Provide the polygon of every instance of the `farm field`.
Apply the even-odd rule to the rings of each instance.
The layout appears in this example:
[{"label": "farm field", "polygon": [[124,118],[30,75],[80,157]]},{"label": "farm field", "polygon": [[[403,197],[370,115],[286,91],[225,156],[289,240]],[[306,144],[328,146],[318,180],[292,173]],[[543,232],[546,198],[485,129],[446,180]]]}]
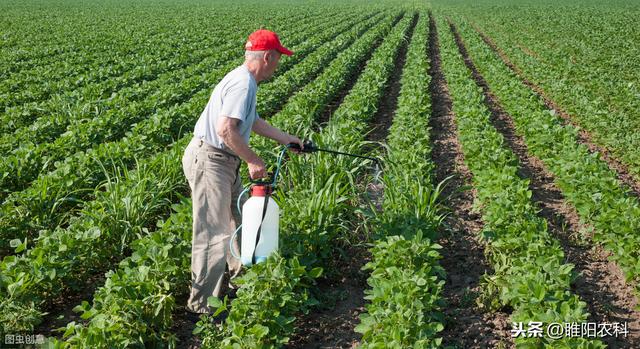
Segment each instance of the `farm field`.
[{"label": "farm field", "polygon": [[[0,8],[0,347],[114,348],[640,348],[640,32],[640,5],[632,1],[383,0],[299,1],[110,0],[90,3],[73,0],[6,0]],[[275,31],[295,55],[283,57],[274,76],[259,85],[257,110],[269,123],[324,148],[379,158],[381,167],[368,160],[318,153],[286,157],[274,197],[281,211],[279,252],[268,259],[243,271],[235,297],[209,300],[224,320],[207,315],[194,324],[185,313],[191,282],[192,203],[180,159],[216,83],[241,63],[248,34],[261,27]],[[274,169],[281,146],[254,134],[250,146]],[[249,185],[247,167],[242,166],[243,181]]]}]

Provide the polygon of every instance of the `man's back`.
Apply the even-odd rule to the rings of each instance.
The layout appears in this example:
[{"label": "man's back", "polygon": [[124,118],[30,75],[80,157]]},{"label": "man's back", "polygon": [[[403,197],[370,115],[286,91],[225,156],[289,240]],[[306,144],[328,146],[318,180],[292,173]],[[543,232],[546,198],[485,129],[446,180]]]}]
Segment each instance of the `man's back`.
[{"label": "man's back", "polygon": [[245,65],[241,65],[227,74],[216,86],[205,108],[197,122],[194,131],[195,137],[201,138],[207,143],[217,148],[232,152],[224,143],[216,131],[217,121],[221,116],[238,119],[241,121],[238,125],[238,131],[248,144],[253,123],[258,117],[256,109],[256,105],[257,83]]}]

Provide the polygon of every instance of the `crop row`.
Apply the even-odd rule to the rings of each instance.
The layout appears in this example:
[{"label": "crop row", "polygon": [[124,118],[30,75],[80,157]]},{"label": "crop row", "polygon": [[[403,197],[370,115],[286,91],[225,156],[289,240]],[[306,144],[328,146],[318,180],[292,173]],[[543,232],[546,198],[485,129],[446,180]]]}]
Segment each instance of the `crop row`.
[{"label": "crop row", "polygon": [[[196,33],[217,32],[224,28],[224,23],[236,21],[249,17],[256,17],[255,28],[267,23],[264,14],[278,11],[279,15],[298,21],[320,15],[330,17],[346,11],[330,4],[320,9],[307,6],[291,7],[285,10],[280,6],[265,4],[251,6],[220,3],[214,5],[218,13],[215,21],[211,21],[210,13],[202,7],[181,8],[181,11],[173,11],[167,8],[147,7],[142,8],[134,6],[125,11],[107,5],[98,11],[88,14],[86,9],[99,4],[85,4],[82,9],[71,7],[54,9],[57,15],[40,18],[34,26],[33,14],[43,9],[32,9],[22,12],[14,7],[13,15],[3,18],[3,28],[6,32],[5,39],[14,39],[12,47],[0,46],[0,71],[7,74],[42,65],[49,65],[58,61],[73,61],[74,65],[81,67],[103,59],[99,55],[105,52],[111,52],[119,56],[124,56],[135,52],[139,45],[154,37],[165,37],[165,41],[170,40],[176,45],[182,42],[200,41],[203,46],[208,45],[215,38],[209,37],[206,41]],[[80,49],[84,52],[92,54],[85,61],[75,61],[75,53]],[[81,31],[77,29],[91,27],[91,30]],[[3,79],[8,75],[0,75]]]},{"label": "crop row", "polygon": [[[287,164],[286,178],[294,187],[288,190],[283,204],[289,218],[285,221],[286,233],[282,239],[285,245],[282,249],[283,255],[296,265],[299,259],[310,271],[310,277],[317,276],[316,268],[327,266],[331,255],[331,246],[340,233],[347,233],[347,218],[354,217],[355,203],[349,195],[357,196],[354,183],[359,172],[363,171],[362,162],[349,159],[323,156],[319,154],[311,156],[303,165],[302,160],[294,159]],[[199,328],[204,348],[259,347],[279,346],[287,342],[294,329],[293,324],[296,315],[307,310],[314,302],[307,299],[309,284],[299,277],[297,283],[285,288],[283,294],[275,287],[282,282],[278,277],[265,277],[265,270],[271,269],[270,264],[279,262],[280,258],[269,258],[264,266],[252,267],[247,275],[239,280],[238,298],[232,301],[230,311],[224,326],[207,325],[207,320],[202,321]],[[410,14],[406,16],[393,28],[373,54],[357,81],[322,131],[316,134],[309,127],[306,132],[317,144],[349,152],[362,152],[368,121],[372,119],[385,86],[393,70],[396,55],[414,18]],[[308,126],[314,120],[305,114],[293,117]]]},{"label": "crop row", "polygon": [[[44,88],[49,88],[44,82],[52,80],[70,79],[77,80],[78,76],[112,67],[119,62],[134,59],[142,53],[147,54],[154,51],[159,54],[168,49],[174,53],[184,52],[184,48],[200,49],[216,47],[225,41],[224,39],[231,34],[231,29],[219,24],[227,22],[242,22],[247,16],[265,18],[265,9],[246,8],[242,11],[225,13],[216,22],[217,26],[203,26],[202,20],[192,18],[188,21],[172,18],[166,22],[152,21],[137,23],[138,28],[128,28],[124,34],[119,27],[117,31],[107,27],[97,31],[82,32],[80,37],[74,38],[75,42],[68,48],[61,42],[69,37],[58,40],[44,41],[33,50],[47,50],[48,45],[55,46],[60,54],[50,56],[46,59],[33,60],[16,58],[5,63],[12,63],[4,72],[10,71],[13,73],[0,86],[0,92],[17,91],[24,88],[42,84]],[[287,17],[305,24],[310,19],[314,22],[320,18],[309,13],[289,11]],[[33,66],[29,69],[19,69],[25,66]],[[76,21],[72,21],[73,25],[81,25]],[[45,97],[52,91],[48,91],[43,93]],[[215,37],[210,35],[214,32],[218,33]],[[90,82],[83,78],[83,84]]]},{"label": "crop row", "polygon": [[[30,86],[18,86],[7,92],[15,106],[6,110],[1,117],[2,125],[0,129],[3,133],[16,132],[15,136],[8,134],[3,137],[2,146],[6,152],[25,140],[20,138],[25,134],[15,131],[19,129],[41,132],[36,125],[27,126],[40,117],[52,114],[71,114],[74,118],[95,113],[94,108],[105,109],[101,102],[114,98],[113,94],[122,94],[122,88],[131,87],[138,93],[134,96],[139,99],[147,96],[140,91],[145,87],[157,88],[158,84],[148,85],[147,82],[174,74],[182,69],[186,70],[190,67],[206,59],[213,52],[235,51],[240,52],[244,38],[243,31],[249,31],[253,23],[236,21],[245,25],[228,32],[224,30],[215,35],[219,39],[193,43],[186,47],[178,46],[170,42],[159,43],[150,42],[151,48],[139,47],[136,55],[126,59],[107,53],[107,58],[97,61],[99,67],[86,72],[79,72],[80,76],[48,77],[44,73],[34,74],[44,79],[40,82],[35,82]],[[31,89],[43,93],[50,91],[59,92],[51,96],[47,94],[30,103],[22,104],[20,94],[32,94]],[[39,136],[30,138],[30,142],[37,143],[50,140]],[[304,25],[320,24],[315,17],[312,23],[307,19],[300,22]],[[54,137],[58,134],[48,131],[42,135],[48,137]],[[109,65],[109,59],[117,60],[117,66]],[[17,76],[12,78],[20,82],[21,77]],[[73,62],[63,62],[67,65],[73,66]],[[7,136],[14,141],[8,143]]]},{"label": "crop row", "polygon": [[[192,12],[181,12],[181,16],[170,17],[156,9],[149,9],[143,14],[138,11],[120,11],[116,10],[88,13],[86,5],[83,9],[70,7],[50,9],[39,8],[21,9],[13,7],[10,14],[4,13],[3,28],[13,45],[2,47],[0,65],[3,73],[14,74],[39,66],[52,64],[58,61],[71,61],[75,64],[91,63],[95,54],[99,55],[105,52],[112,52],[117,55],[125,55],[133,52],[138,45],[151,36],[171,32],[186,34],[185,30],[192,26],[202,28],[206,22],[194,16]],[[86,57],[90,62],[75,61],[74,53],[79,50],[93,54]],[[35,16],[44,10],[56,14],[52,16],[39,16],[37,25],[33,25]],[[150,20],[162,15],[166,18],[162,21]],[[220,29],[210,26],[206,29],[214,31]],[[83,31],[78,28],[92,28]],[[230,20],[235,16],[227,15]]]},{"label": "crop row", "polygon": [[[62,61],[72,61],[77,64],[74,54],[81,46],[84,51],[102,53],[106,50],[118,54],[125,54],[131,52],[136,45],[142,41],[142,37],[131,36],[130,28],[115,26],[115,18],[103,18],[101,25],[83,33],[78,31],[79,26],[85,28],[96,21],[92,16],[75,16],[75,11],[70,10],[59,16],[52,16],[46,19],[40,18],[37,26],[29,26],[33,21],[34,11],[30,11],[27,15],[18,11],[12,13],[9,18],[3,18],[3,29],[7,35],[5,43],[12,41],[12,45],[2,46],[0,62],[1,77],[5,78],[38,66],[47,65]],[[158,27],[156,23],[148,22],[139,22],[134,27],[134,33],[154,32]],[[126,18],[120,17],[121,24],[128,22]],[[68,32],[73,32],[80,35],[72,36]],[[33,45],[36,41],[40,45]],[[178,23],[166,23],[175,25]]]},{"label": "crop row", "polygon": [[[56,163],[61,161],[79,151],[90,148],[96,144],[117,140],[126,134],[132,124],[145,120],[148,115],[186,101],[194,94],[210,85],[211,74],[218,74],[233,57],[241,56],[241,47],[221,52],[184,71],[169,73],[142,89],[131,88],[122,90],[114,98],[104,102],[102,108],[96,116],[87,120],[78,115],[79,119],[54,115],[40,118],[36,123],[41,130],[39,141],[47,141],[54,138],[66,128],[66,132],[50,143],[31,142],[23,144],[0,162],[0,188],[4,193],[23,189],[41,173],[45,173],[55,168]],[[28,128],[23,128],[21,133],[30,133],[35,131],[36,125],[32,125]],[[10,139],[16,141],[24,138],[16,133]],[[335,27],[335,23],[327,23],[318,28]],[[145,98],[145,93],[154,91],[152,95]],[[78,108],[87,108],[82,103]]]},{"label": "crop row", "polygon": [[[12,319],[19,322],[2,322],[10,327],[28,327],[33,323],[37,323],[37,317],[29,319],[28,315],[39,314],[38,308],[48,300],[61,292],[64,286],[73,289],[78,289],[85,277],[113,264],[111,259],[117,259],[118,251],[126,247],[131,240],[143,233],[143,228],[155,217],[165,210],[175,193],[173,189],[185,185],[178,160],[184,147],[192,137],[188,136],[173,145],[172,149],[137,164],[138,169],[130,173],[129,178],[107,182],[105,190],[96,193],[96,200],[87,203],[83,209],[83,215],[71,221],[69,227],[65,229],[59,228],[49,234],[42,235],[35,247],[20,256],[10,256],[5,258],[0,266],[2,270],[2,290],[6,297],[0,308],[7,309],[22,308],[23,319]],[[146,191],[138,190],[138,182],[155,183],[156,187]],[[147,201],[159,203],[149,208]],[[99,242],[94,238],[100,236]]]},{"label": "crop row", "polygon": [[[170,332],[172,321],[172,313],[176,305],[176,297],[188,292],[190,273],[191,232],[192,223],[191,200],[183,200],[178,204],[172,206],[174,213],[165,221],[158,221],[157,230],[130,243],[132,254],[119,263],[118,267],[106,273],[104,285],[98,288],[92,298],[92,304],[84,301],[74,309],[87,321],[86,325],[74,322],[70,322],[62,333],[64,340],[50,339],[55,348],[71,347],[76,348],[121,348],[139,346],[159,348],[166,347],[175,347],[175,335]],[[182,185],[181,190],[188,190]]]},{"label": "crop row", "polygon": [[616,178],[616,174],[600,159],[598,154],[590,154],[586,146],[579,144],[577,137],[578,130],[570,126],[564,126],[559,117],[545,107],[544,102],[501,62],[499,58],[466,23],[461,22],[461,30],[467,38],[470,52],[483,75],[505,109],[513,118],[517,133],[524,137],[531,154],[539,158],[554,176],[556,184],[561,189],[566,200],[576,208],[581,220],[595,228],[594,240],[612,253],[610,258],[622,268],[628,281],[633,280],[636,293],[640,292],[640,279],[639,254],[640,240],[637,233],[640,229],[640,204]]},{"label": "crop row", "polygon": [[[105,287],[98,290],[93,307],[89,307],[87,302],[80,306],[78,310],[84,310],[87,318],[91,319],[89,325],[85,327],[72,323],[67,326],[67,343],[82,346],[108,345],[113,347],[123,345],[123,339],[136,338],[149,345],[165,342],[170,343],[172,336],[167,332],[171,323],[165,314],[171,314],[175,305],[173,301],[175,294],[183,291],[179,281],[188,278],[186,270],[174,279],[167,279],[165,275],[175,275],[163,273],[168,267],[172,272],[175,266],[189,264],[189,256],[186,252],[159,256],[154,265],[149,265],[149,261],[141,258],[131,258],[122,263],[128,268],[116,270],[110,274],[112,280],[105,283]],[[177,212],[168,221],[174,224],[165,224],[153,235],[141,239],[133,245],[136,246],[133,256],[140,254],[137,250],[147,251],[147,245],[155,246],[159,241],[166,246],[174,231],[182,231],[184,241],[177,244],[188,250],[188,234],[184,237],[185,231],[190,232],[190,201],[187,200],[176,208]],[[284,287],[304,274],[304,269],[292,262],[280,262],[272,269],[261,270],[260,275],[270,273],[279,277]],[[148,270],[146,283],[158,286],[147,288],[142,288],[137,292],[125,292],[126,284],[140,267]],[[120,304],[130,304],[130,310],[124,317]],[[151,319],[142,316],[154,312],[162,315]],[[150,323],[154,326],[128,326],[132,324]],[[322,203],[333,210],[340,205],[333,206],[328,203]],[[284,289],[277,287],[281,294],[285,294]],[[273,121],[277,124],[280,117],[275,117]],[[335,188],[329,185],[329,193]],[[363,37],[358,43],[367,40]],[[363,29],[354,28],[356,32]],[[313,271],[314,276],[319,271]],[[169,287],[160,287],[165,284]],[[364,37],[373,35],[369,33]],[[346,53],[341,54],[346,57]]]},{"label": "crop row", "polygon": [[[150,94],[157,93],[161,86],[184,78],[183,74],[193,74],[194,67],[202,67],[202,63],[215,64],[217,59],[228,59],[221,52],[238,50],[238,44],[242,37],[238,35],[222,46],[219,53],[213,57],[207,50],[194,50],[193,55],[183,53],[176,60],[161,56],[161,60],[156,60],[151,51],[149,57],[139,58],[131,62],[132,70],[111,70],[113,75],[102,76],[99,81],[77,89],[69,86],[55,90],[63,92],[39,103],[32,103],[11,108],[2,116],[4,133],[0,139],[0,150],[7,153],[19,147],[29,145],[33,147],[39,144],[51,141],[67,130],[68,126],[96,118],[109,117],[107,111],[112,108],[112,113],[129,106],[131,102],[144,99]],[[154,60],[141,65],[139,60]],[[101,77],[104,72],[96,72]],[[11,99],[15,98],[12,92]]]},{"label": "crop row", "polygon": [[[571,9],[571,16],[557,14],[566,10],[530,8],[526,16],[515,16],[507,11],[500,17],[481,15],[481,26],[485,28],[529,79],[538,84],[564,109],[573,116],[579,125],[590,132],[595,142],[607,148],[617,158],[627,165],[636,179],[640,179],[640,153],[636,151],[640,146],[640,135],[637,131],[640,127],[637,111],[640,107],[638,80],[640,76],[637,67],[640,62],[635,44],[640,38],[640,33],[635,25],[637,14],[631,15],[627,10],[577,7]],[[542,21],[545,25],[531,25],[532,21]]]},{"label": "crop row", "polygon": [[[151,93],[150,99],[154,98],[158,99],[153,106],[156,110],[171,101],[170,95],[157,97],[158,91],[171,90],[167,86],[177,85],[181,80],[203,74],[212,68],[241,53],[244,36],[236,30],[222,41],[214,54],[211,54],[211,47],[197,50],[189,50],[176,60],[160,60],[158,64],[144,65],[135,62],[133,70],[115,78],[108,78],[96,84],[91,84],[82,89],[66,88],[60,90],[65,92],[39,104],[30,105],[26,108],[14,108],[3,116],[6,125],[21,126],[12,133],[5,134],[0,141],[0,149],[8,152],[25,143],[36,145],[53,140],[65,131],[73,132],[75,127],[84,127],[88,119],[98,119],[108,112],[117,113],[119,108],[131,108],[131,102],[142,101]],[[314,25],[330,25],[333,20],[322,19]],[[254,24],[244,23],[249,28]],[[28,124],[35,119],[34,123]]]},{"label": "crop row", "polygon": [[[129,135],[116,142],[102,144],[93,148],[90,152],[76,154],[68,158],[55,170],[33,182],[31,186],[24,191],[11,194],[2,206],[0,213],[0,235],[6,249],[9,239],[30,237],[42,229],[51,229],[67,220],[70,212],[84,200],[90,199],[91,191],[107,174],[112,166],[127,165],[133,164],[137,153],[143,151],[151,154],[161,150],[164,146],[193,126],[193,118],[209,91],[204,89],[198,93],[186,104],[155,115],[148,120],[136,125]],[[296,53],[282,68],[283,73],[278,76],[275,83],[268,83],[261,87],[258,93],[260,98],[270,101],[269,105],[262,107],[260,111],[269,114],[275,112],[281,106],[288,96],[305,83],[314,78],[320,68],[355,39],[366,29],[380,19],[384,15],[379,15],[357,24],[346,23],[324,31],[313,39],[304,42],[296,48]],[[240,62],[235,61],[213,73],[211,80],[217,80],[227,71]],[[329,40],[335,35],[351,25],[352,29],[337,36],[334,40]],[[306,59],[294,66],[302,57]],[[292,37],[292,43],[296,42],[296,37]]]},{"label": "crop row", "polygon": [[434,188],[429,175],[433,169],[433,164],[430,160],[429,131],[430,106],[428,65],[427,58],[428,17],[424,11],[420,16],[409,46],[405,65],[402,72],[400,93],[397,106],[387,139],[388,151],[385,158],[383,212],[376,220],[375,228],[377,240],[371,250],[372,260],[363,269],[372,272],[367,281],[371,288],[365,291],[367,301],[366,312],[360,315],[360,324],[354,329],[362,335],[361,348],[430,348],[439,346],[442,340],[436,336],[444,328],[441,295],[444,283],[444,271],[438,263],[440,246],[432,242],[436,235],[436,230],[442,217],[439,212],[437,200],[439,190]]},{"label": "crop row", "polygon": [[[17,124],[3,125],[2,131],[6,132],[24,124],[33,119],[32,115],[23,115],[28,112],[32,114],[38,112],[37,106],[49,98],[55,97],[62,92],[69,92],[80,89],[92,92],[92,96],[86,93],[78,95],[88,99],[97,95],[108,96],[120,86],[144,80],[152,79],[157,73],[180,68],[188,53],[196,53],[192,63],[201,60],[205,53],[210,53],[211,47],[197,42],[179,42],[177,46],[166,34],[153,36],[146,42],[139,42],[135,39],[124,41],[122,45],[134,44],[138,51],[121,57],[107,47],[105,51],[92,54],[85,49],[77,51],[69,59],[59,58],[52,64],[40,65],[19,74],[13,74],[0,83],[0,110],[13,113],[1,117],[6,120],[11,120],[9,115],[22,117]],[[226,43],[225,39],[219,39],[211,43],[214,47]],[[233,32],[221,31],[220,38],[229,37]],[[20,105],[30,103],[27,107],[32,107],[20,114],[25,109]],[[122,80],[126,77],[137,78],[133,80]],[[97,84],[106,86],[100,88],[92,87]],[[92,43],[97,46],[101,44],[99,40]],[[83,66],[79,62],[92,62]],[[105,84],[112,81],[112,84]]]},{"label": "crop row", "polygon": [[[484,225],[482,236],[487,243],[488,259],[495,273],[483,279],[484,292],[481,298],[488,307],[493,309],[508,306],[512,308],[511,321],[518,322],[540,321],[547,325],[552,322],[585,322],[587,318],[586,304],[570,292],[573,275],[573,265],[564,263],[564,253],[558,242],[549,234],[546,221],[537,215],[538,209],[531,201],[532,192],[528,188],[528,180],[518,177],[518,162],[514,154],[504,146],[504,140],[490,122],[490,112],[483,103],[483,96],[480,89],[472,79],[471,72],[466,68],[455,44],[453,35],[443,20],[438,20],[443,69],[450,91],[465,162],[473,174],[473,184],[477,191],[476,204],[481,210]],[[517,345],[535,346],[589,348],[604,347],[599,341],[582,338],[562,338],[557,341],[549,338],[525,338],[521,336],[515,339]]]},{"label": "crop row", "polygon": [[[41,62],[35,67],[9,76],[0,83],[0,110],[25,103],[44,100],[59,92],[88,87],[93,83],[111,80],[121,75],[130,75],[143,69],[165,64],[175,64],[174,61],[181,62],[184,55],[201,51],[210,53],[212,49],[225,43],[231,38],[237,37],[241,44],[243,37],[256,25],[247,23],[246,17],[254,17],[265,18],[265,10],[246,9],[240,13],[229,14],[219,20],[223,22],[245,23],[243,27],[231,29],[223,26],[213,29],[194,26],[180,30],[165,28],[162,32],[150,35],[154,30],[150,28],[142,28],[119,40],[110,41],[111,47],[104,39],[86,38],[92,41],[78,43],[81,48],[66,56],[56,57],[52,63]],[[290,13],[289,18],[300,21],[302,25],[315,22],[322,17],[312,17],[305,13]],[[119,54],[118,49],[125,50],[125,54]],[[158,24],[147,24],[152,28]],[[111,92],[102,93],[108,96]],[[168,69],[176,69],[171,65]],[[211,32],[217,32],[213,37]]]}]

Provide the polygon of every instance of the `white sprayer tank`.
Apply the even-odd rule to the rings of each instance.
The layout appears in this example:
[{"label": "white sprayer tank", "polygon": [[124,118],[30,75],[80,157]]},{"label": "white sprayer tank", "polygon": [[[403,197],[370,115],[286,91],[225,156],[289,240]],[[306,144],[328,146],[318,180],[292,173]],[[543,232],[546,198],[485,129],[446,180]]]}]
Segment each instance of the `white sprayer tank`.
[{"label": "white sprayer tank", "polygon": [[[258,263],[265,261],[268,256],[278,249],[279,232],[279,208],[276,202],[270,197],[270,192],[271,188],[267,186],[256,185],[251,188],[251,197],[247,200],[243,206],[242,213],[241,254],[241,261],[244,266],[252,265],[252,259],[255,248],[255,262]],[[262,221],[262,218],[266,195],[269,195],[267,202],[267,208]],[[260,237],[256,246],[257,233],[260,227]]]}]

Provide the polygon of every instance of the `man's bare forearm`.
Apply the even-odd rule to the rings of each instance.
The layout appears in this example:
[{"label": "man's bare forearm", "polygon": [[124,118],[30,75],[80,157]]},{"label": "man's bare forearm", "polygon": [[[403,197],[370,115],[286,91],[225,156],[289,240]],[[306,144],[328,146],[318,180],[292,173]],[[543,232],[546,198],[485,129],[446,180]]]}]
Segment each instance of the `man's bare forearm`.
[{"label": "man's bare forearm", "polygon": [[259,135],[269,138],[281,144],[286,144],[290,141],[291,137],[290,135],[284,132],[279,129],[272,126],[263,119],[257,119],[254,123],[252,127],[252,131]]},{"label": "man's bare forearm", "polygon": [[252,150],[250,148],[244,139],[240,134],[237,128],[237,121],[230,119],[221,123],[219,134],[227,147],[243,160],[248,163],[255,163],[261,161],[257,154]]}]

